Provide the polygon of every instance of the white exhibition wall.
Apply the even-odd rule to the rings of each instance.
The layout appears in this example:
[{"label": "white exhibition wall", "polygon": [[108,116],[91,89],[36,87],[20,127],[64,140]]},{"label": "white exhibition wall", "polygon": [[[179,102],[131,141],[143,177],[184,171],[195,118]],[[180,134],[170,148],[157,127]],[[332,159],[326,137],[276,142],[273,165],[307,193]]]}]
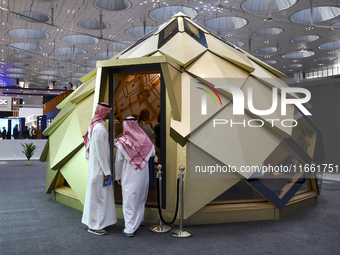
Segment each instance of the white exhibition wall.
[{"label": "white exhibition wall", "polygon": [[28,143],[32,143],[37,146],[37,150],[36,151],[31,159],[34,160],[38,160],[44,148],[46,143],[49,140],[45,139],[18,139],[16,140],[0,140],[0,145],[1,151],[0,156],[0,160],[26,160],[26,156],[23,153],[23,148],[21,144]]}]

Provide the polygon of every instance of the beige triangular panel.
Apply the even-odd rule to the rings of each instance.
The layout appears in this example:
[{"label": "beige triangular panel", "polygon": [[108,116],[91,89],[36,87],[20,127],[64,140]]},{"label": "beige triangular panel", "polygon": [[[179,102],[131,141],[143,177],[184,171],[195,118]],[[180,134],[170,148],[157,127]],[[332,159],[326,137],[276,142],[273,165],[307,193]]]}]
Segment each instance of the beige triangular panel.
[{"label": "beige triangular panel", "polygon": [[166,55],[173,59],[178,64],[185,67],[188,65],[203,53],[207,50],[206,48],[196,41],[186,33],[177,33],[174,37],[169,40],[166,44],[162,46],[159,50],[162,54]]},{"label": "beige triangular panel", "polygon": [[150,57],[159,56],[164,56],[158,51],[156,52],[151,55],[150,56]]},{"label": "beige triangular panel", "polygon": [[208,32],[209,33],[204,27],[199,24],[194,22],[189,18],[185,18],[185,20],[189,22],[200,29],[204,32],[206,33],[206,36]]},{"label": "beige triangular panel", "polygon": [[[282,79],[278,78],[270,72],[262,67],[256,63],[252,61],[254,68],[255,66],[255,71],[251,73],[251,76],[255,77],[261,80],[265,84],[270,87],[276,87],[280,89],[284,87],[289,87]],[[288,94],[295,98],[300,98],[294,93],[290,93]],[[280,93],[282,92],[280,91],[279,91]]]},{"label": "beige triangular panel", "polygon": [[206,38],[209,51],[211,51],[232,63],[247,71],[248,72],[253,72],[255,69],[252,64],[251,62],[246,55],[214,37],[210,35],[206,35]]},{"label": "beige triangular panel", "polygon": [[97,69],[95,69],[85,75],[79,79],[81,82],[86,82],[94,76],[96,75]]},{"label": "beige triangular panel", "polygon": [[[249,77],[241,89],[246,98],[244,98],[245,104],[245,109],[249,110],[248,103],[248,88],[252,88],[252,93],[253,105],[256,110],[269,110],[272,106],[273,90],[267,86],[263,84],[258,80],[252,77]],[[277,104],[276,111],[272,114],[260,116],[254,115],[254,119],[261,119],[266,122],[266,124],[273,128],[281,136],[287,138],[291,135],[292,131],[291,123],[286,123],[284,126],[280,123],[285,119],[294,119],[294,105],[287,105],[286,109],[287,113],[285,116],[281,115],[281,96],[277,94]]]},{"label": "beige triangular panel", "polygon": [[86,81],[87,85],[86,83],[87,86],[85,87],[75,95],[71,101],[73,104],[77,104],[82,100],[94,92],[95,88],[96,80],[96,76],[93,76],[87,83]]},{"label": "beige triangular panel", "polygon": [[277,77],[280,78],[286,78],[287,76],[281,72],[277,70],[271,66],[262,61],[254,56],[245,51],[241,49],[240,49],[242,52],[246,54],[249,59],[255,62],[261,66],[265,69],[269,71]]},{"label": "beige triangular panel", "polygon": [[68,115],[72,113],[76,106],[74,105],[70,102],[68,102],[61,110],[56,116],[50,125],[43,131],[43,135],[46,136],[50,136],[54,131],[65,119]]},{"label": "beige triangular panel", "polygon": [[[50,159],[49,154],[46,159],[45,169],[46,181],[46,193],[51,193],[55,185],[56,180],[58,172],[59,171],[52,170],[50,167]],[[49,143],[48,141],[47,143]]]},{"label": "beige triangular panel", "polygon": [[82,204],[84,205],[86,192],[87,182],[87,178],[88,164],[85,159],[85,148],[84,146],[60,169],[60,171]]},{"label": "beige triangular panel", "polygon": [[56,106],[56,108],[61,110],[73,97],[81,87],[81,86],[79,87],[75,90],[60,103]]},{"label": "beige triangular panel", "polygon": [[203,54],[199,59],[195,60],[190,66],[186,68],[186,71],[195,77],[198,77],[204,80],[215,79],[224,79],[226,83],[232,85],[236,86],[240,88],[244,83],[249,75],[248,72],[240,68],[218,56],[208,51]]},{"label": "beige triangular panel", "polygon": [[143,42],[136,46],[132,49],[121,55],[120,55],[119,59],[132,58],[137,58],[146,56],[151,54],[152,53],[157,51],[158,47],[158,35],[154,35],[147,39]]},{"label": "beige triangular panel", "polygon": [[182,75],[182,108],[181,112],[182,116],[181,121],[177,121],[171,118],[171,130],[175,131],[173,138],[179,143],[183,145],[183,140],[178,140],[179,138],[184,139],[188,138],[189,134],[218,112],[230,102],[230,100],[224,96],[220,94],[220,96],[222,103],[222,107],[220,104],[218,99],[216,104],[208,95],[207,106],[207,115],[201,115],[201,97],[204,92],[196,87],[201,87],[205,88],[205,86],[200,84],[200,81],[193,77],[185,71]]},{"label": "beige triangular panel", "polygon": [[181,12],[179,12],[177,13],[170,18],[172,19],[176,19],[174,18],[180,17],[191,18],[189,16]]},{"label": "beige triangular panel", "polygon": [[48,140],[45,144],[44,148],[40,156],[39,161],[44,162],[47,160],[49,149],[49,142]]},{"label": "beige triangular panel", "polygon": [[216,166],[217,162],[221,167],[222,163],[217,161],[217,160],[194,145],[189,143],[187,147],[190,160],[187,163],[187,168],[185,172],[186,176],[185,183],[185,209],[184,218],[188,218],[197,211],[213,200],[227,190],[240,181],[241,176],[236,173],[228,172],[224,172],[218,175],[214,175],[209,173],[196,171],[196,167],[205,166]]},{"label": "beige triangular panel", "polygon": [[[246,112],[244,116],[240,115],[233,115],[231,102],[208,121],[192,134],[190,136],[189,141],[197,146],[207,153],[214,156],[218,160],[227,165],[235,166],[238,173],[248,179],[252,174],[252,172],[241,172],[242,167],[247,166],[260,166],[263,162],[279,144],[283,138],[266,127],[250,127],[247,122],[252,119]],[[213,123],[214,119],[219,119],[220,121],[214,127]]]},{"label": "beige triangular panel", "polygon": [[84,137],[87,131],[87,130],[92,118],[92,113],[94,97],[94,94],[92,94],[77,104],[77,108],[76,109],[78,116],[79,124],[81,131],[81,136]]},{"label": "beige triangular panel", "polygon": [[181,91],[182,87],[181,80],[181,72],[180,72],[176,69],[170,65],[166,63],[161,63],[162,72],[169,98],[171,106],[173,118],[175,120],[181,121],[181,107],[182,95]]},{"label": "beige triangular panel", "polygon": [[81,135],[81,131],[77,114],[77,111],[73,111],[63,122],[53,134],[49,138],[49,142],[54,146],[50,146],[51,164],[51,168],[56,170],[60,168],[64,164],[65,164],[70,157],[78,150],[83,143],[83,139]]}]

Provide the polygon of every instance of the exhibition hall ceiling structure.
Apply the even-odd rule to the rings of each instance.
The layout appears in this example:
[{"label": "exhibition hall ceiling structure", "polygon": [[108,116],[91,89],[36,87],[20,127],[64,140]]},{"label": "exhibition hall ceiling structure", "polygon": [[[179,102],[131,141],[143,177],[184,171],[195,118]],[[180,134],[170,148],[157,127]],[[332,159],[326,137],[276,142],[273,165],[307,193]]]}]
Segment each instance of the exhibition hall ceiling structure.
[{"label": "exhibition hall ceiling structure", "polygon": [[1,46],[0,86],[17,85],[19,81],[31,88],[45,88],[52,84],[57,88],[70,88],[81,84],[79,78],[96,68],[96,61],[109,59],[136,42],[140,38],[162,24],[175,14],[181,12],[187,15],[196,22],[220,35],[221,39],[229,42],[255,56],[291,78],[295,73],[328,70],[328,74],[332,74],[333,67],[337,70],[338,57],[340,46],[339,34],[340,26],[340,1],[330,0],[317,1],[313,0],[218,0],[204,1],[188,0],[184,1],[170,0],[147,0],[143,1],[123,0],[1,0],[0,5]]}]

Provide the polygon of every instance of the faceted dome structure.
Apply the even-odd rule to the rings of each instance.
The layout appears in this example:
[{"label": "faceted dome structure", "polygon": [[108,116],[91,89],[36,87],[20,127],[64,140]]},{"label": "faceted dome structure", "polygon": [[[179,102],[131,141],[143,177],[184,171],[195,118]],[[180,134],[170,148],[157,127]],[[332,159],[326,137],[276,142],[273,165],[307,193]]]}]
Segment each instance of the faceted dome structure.
[{"label": "faceted dome structure", "polygon": [[[148,33],[133,44],[109,60],[97,61],[97,68],[80,79],[85,82],[58,106],[61,111],[43,133],[50,138],[40,159],[46,162],[46,192],[54,191],[56,200],[81,209],[85,199],[87,172],[83,139],[98,102],[106,102],[114,106],[115,115],[107,124],[111,147],[121,132],[120,121],[133,114],[138,115],[141,109],[149,109],[153,125],[161,114],[161,140],[160,163],[163,167],[163,198],[164,212],[171,216],[175,208],[176,180],[179,165],[185,166],[184,209],[185,224],[195,224],[272,219],[277,219],[316,204],[319,191],[318,185],[321,177],[309,167],[311,163],[320,163],[324,160],[321,134],[307,115],[293,104],[287,104],[284,115],[279,102],[275,109],[274,97],[281,103],[284,97],[290,100],[299,100],[298,96],[282,81],[284,74],[228,42],[214,32],[194,22],[186,14],[178,13],[164,24]],[[252,99],[252,104],[243,104],[241,115],[233,112],[240,101],[240,97],[235,97],[236,93],[245,95],[245,101]],[[157,209],[147,206],[146,220],[157,221]],[[260,115],[260,111],[272,110],[265,115]],[[307,102],[303,107],[311,107]]]}]

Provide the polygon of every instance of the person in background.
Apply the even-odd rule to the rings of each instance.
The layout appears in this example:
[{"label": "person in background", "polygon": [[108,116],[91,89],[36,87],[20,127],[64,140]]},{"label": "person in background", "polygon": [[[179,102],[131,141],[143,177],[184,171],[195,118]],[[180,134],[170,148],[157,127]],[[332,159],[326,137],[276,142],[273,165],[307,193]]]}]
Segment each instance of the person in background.
[{"label": "person in background", "polygon": [[29,137],[29,131],[26,125],[25,128],[23,131],[23,137],[21,138],[25,139],[28,139]]},{"label": "person in background", "polygon": [[6,140],[6,129],[4,126],[1,134],[2,136],[3,141],[5,138]]},{"label": "person in background", "polygon": [[36,131],[36,130],[34,126],[32,126],[31,129],[31,139],[36,139],[36,134],[37,136]]},{"label": "person in background", "polygon": [[112,179],[110,161],[110,150],[107,130],[105,126],[105,120],[109,118],[110,112],[112,108],[106,103],[99,103],[96,108],[95,114],[91,121],[87,132],[84,138],[85,152],[85,156],[88,161],[88,179],[83,213],[82,218],[82,223],[88,226],[88,232],[97,235],[104,235],[107,233],[104,228],[117,222],[113,186],[110,182]]},{"label": "person in background", "polygon": [[139,126],[136,118],[132,117],[128,117],[123,122],[123,136],[118,139],[115,144],[117,149],[115,163],[115,180],[122,186],[123,206],[123,211],[125,226],[122,233],[129,237],[133,237],[135,232],[142,224],[144,217],[145,204],[148,196],[149,180],[148,160],[155,155],[154,147],[151,141],[145,133]]},{"label": "person in background", "polygon": [[[142,109],[138,117],[138,121],[139,125],[141,128],[149,138],[152,143],[154,143],[154,137],[155,135],[153,131],[153,127],[150,121],[150,114],[149,110],[145,109]],[[155,185],[155,171],[154,160],[154,156],[151,156],[148,163],[149,165],[149,185],[152,187],[156,186]]]},{"label": "person in background", "polygon": [[19,137],[19,132],[18,125],[17,123],[13,129],[13,137],[14,139],[18,139]]},{"label": "person in background", "polygon": [[159,114],[157,118],[157,120],[158,124],[154,127],[154,132],[156,136],[155,144],[157,155],[158,159],[157,157],[157,162],[155,163],[159,163],[161,162],[160,155],[161,142],[159,141],[161,140],[160,133],[160,129],[161,131],[160,127],[161,115]]}]

